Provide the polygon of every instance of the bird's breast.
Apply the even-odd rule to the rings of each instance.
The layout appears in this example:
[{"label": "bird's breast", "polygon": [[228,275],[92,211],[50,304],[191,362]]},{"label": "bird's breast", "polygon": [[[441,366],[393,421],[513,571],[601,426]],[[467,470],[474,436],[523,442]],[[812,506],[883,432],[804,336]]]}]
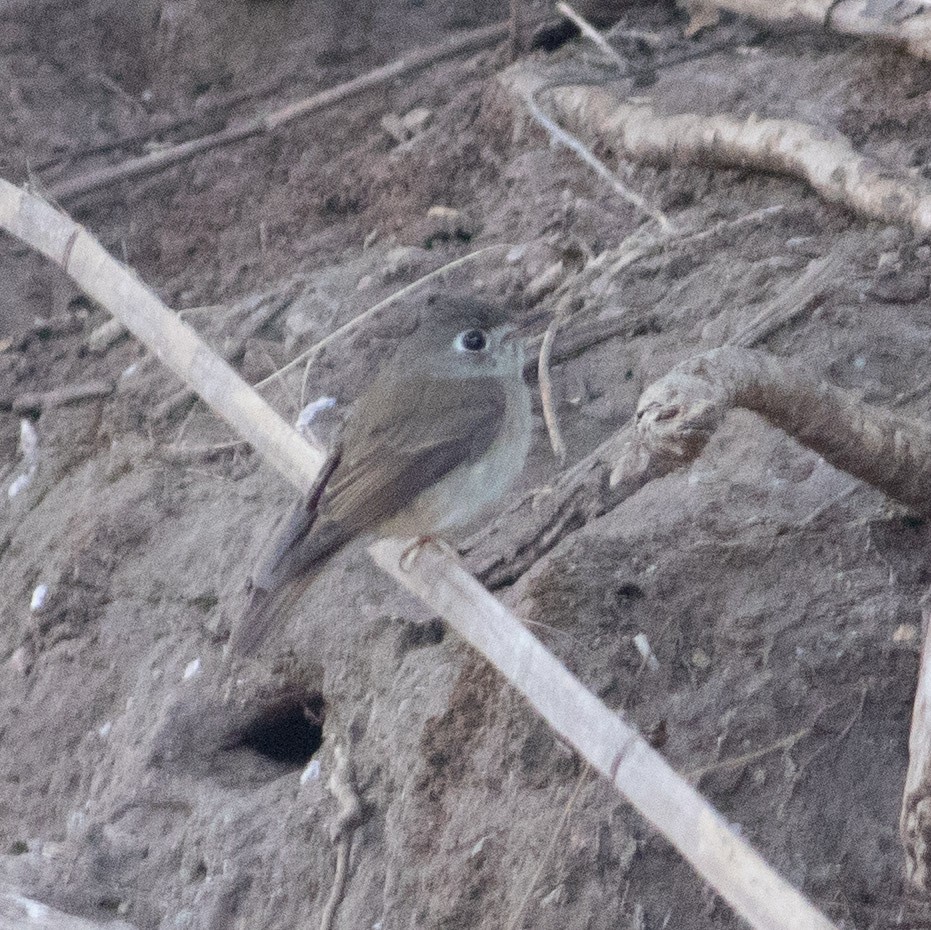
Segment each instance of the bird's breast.
[{"label": "bird's breast", "polygon": [[475,462],[458,466],[431,487],[423,491],[401,517],[384,528],[386,533],[410,536],[441,535],[458,535],[475,528],[510,487],[523,469],[530,446],[532,427],[530,391],[521,380],[520,385],[508,386],[504,415],[497,436],[484,454]]}]

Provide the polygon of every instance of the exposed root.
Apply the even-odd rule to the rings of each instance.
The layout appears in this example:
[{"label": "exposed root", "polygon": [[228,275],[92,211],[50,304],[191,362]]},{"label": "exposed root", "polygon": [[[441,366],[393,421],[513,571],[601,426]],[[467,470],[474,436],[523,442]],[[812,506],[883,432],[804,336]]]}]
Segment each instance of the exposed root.
[{"label": "exposed root", "polygon": [[662,115],[646,102],[631,103],[618,99],[606,88],[595,86],[549,87],[543,74],[523,66],[514,66],[500,78],[519,99],[545,98],[556,120],[593,146],[608,148],[622,157],[654,165],[691,164],[720,167],[739,167],[792,176],[808,183],[824,200],[839,203],[865,218],[906,224],[923,233],[931,231],[931,185],[856,152],[847,138],[837,131],[826,131],[796,120],[740,118],[726,114],[706,116],[693,113]]},{"label": "exposed root", "polygon": [[333,885],[321,917],[320,930],[331,930],[336,911],[344,896],[348,875],[350,854],[353,836],[356,827],[361,823],[362,807],[354,786],[351,764],[341,746],[334,746],[334,768],[328,786],[339,806],[336,818],[330,828],[331,841],[336,845],[336,867]]},{"label": "exposed root", "polygon": [[[764,353],[724,347],[687,360],[643,392],[637,409],[638,453],[658,469],[678,467],[695,459],[730,409],[737,406],[759,414],[834,465],[862,480],[923,515],[931,515],[931,427],[926,422],[860,402],[852,394],[816,380],[795,364]],[[621,461],[611,473],[611,485],[627,481],[631,470],[629,461]]]},{"label": "exposed root", "polygon": [[923,4],[877,4],[868,0],[808,0],[792,3],[772,3],[767,0],[701,0],[701,6],[712,9],[721,9],[769,22],[784,22],[802,19],[837,32],[859,36],[872,37],[902,45],[911,54],[926,60],[931,59],[931,11]]}]

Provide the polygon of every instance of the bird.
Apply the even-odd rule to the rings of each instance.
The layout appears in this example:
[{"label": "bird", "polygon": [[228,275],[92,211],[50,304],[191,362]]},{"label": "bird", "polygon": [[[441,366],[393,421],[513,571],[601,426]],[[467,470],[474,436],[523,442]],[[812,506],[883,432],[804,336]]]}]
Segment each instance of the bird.
[{"label": "bird", "polygon": [[383,364],[370,387],[357,399],[343,430],[311,488],[280,521],[247,583],[247,606],[232,627],[226,649],[228,657],[253,657],[332,557],[354,540],[394,536],[420,542],[434,539],[449,543],[477,528],[521,473],[530,447],[532,426],[530,390],[523,379],[523,348],[506,308],[470,294],[433,294],[424,303],[415,330],[402,339],[395,353]]}]

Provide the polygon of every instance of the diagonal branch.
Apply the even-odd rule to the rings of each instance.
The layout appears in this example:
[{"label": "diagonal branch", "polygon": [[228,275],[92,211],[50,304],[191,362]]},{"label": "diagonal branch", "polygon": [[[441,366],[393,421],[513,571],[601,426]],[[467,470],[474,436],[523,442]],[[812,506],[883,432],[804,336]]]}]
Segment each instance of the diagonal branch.
[{"label": "diagonal branch", "polygon": [[[518,689],[556,732],[567,741],[681,851],[684,857],[752,926],[764,930],[832,930],[832,923],[778,874],[686,780],[679,776],[632,726],[598,699],[454,558],[437,547],[421,547],[412,566],[400,567],[406,542],[388,538],[370,548],[375,562],[441,615]],[[127,329],[148,345],[295,486],[304,491],[319,470],[323,457],[296,434],[255,393],[147,288],[98,244],[86,231],[43,201],[0,180],[0,225],[59,264],[85,291],[123,321]]]}]

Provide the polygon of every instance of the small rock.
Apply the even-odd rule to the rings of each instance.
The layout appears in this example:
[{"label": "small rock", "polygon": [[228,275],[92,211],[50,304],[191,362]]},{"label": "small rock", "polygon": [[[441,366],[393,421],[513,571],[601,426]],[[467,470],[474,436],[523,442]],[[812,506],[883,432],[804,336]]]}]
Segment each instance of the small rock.
[{"label": "small rock", "polygon": [[35,588],[32,595],[30,603],[30,611],[34,613],[41,611],[47,600],[49,589],[47,584],[41,583]]},{"label": "small rock", "polygon": [[360,291],[366,290],[372,287],[375,283],[372,275],[364,275],[359,281],[357,285],[357,290]]},{"label": "small rock", "polygon": [[917,626],[913,624],[907,624],[903,623],[897,627],[892,636],[892,641],[898,643],[911,643],[916,641],[919,635]]},{"label": "small rock", "polygon": [[378,240],[380,236],[380,230],[376,228],[370,231],[366,236],[363,242],[363,251],[370,249]]},{"label": "small rock", "polygon": [[880,243],[887,248],[896,248],[904,242],[905,236],[903,230],[897,226],[890,225],[881,230],[878,236]]},{"label": "small rock", "polygon": [[916,271],[896,271],[891,270],[881,272],[867,288],[867,296],[884,303],[914,303],[927,297],[929,290],[929,280],[926,274]]},{"label": "small rock", "polygon": [[308,764],[302,772],[298,782],[302,785],[306,785],[309,781],[317,780],[320,776],[321,770],[320,760],[312,758]]},{"label": "small rock", "polygon": [[701,671],[708,669],[711,664],[711,659],[704,650],[700,648],[696,648],[691,655],[691,663],[694,668]]},{"label": "small rock", "polygon": [[188,680],[195,676],[199,673],[201,666],[200,658],[195,658],[188,663],[185,668],[183,674],[183,680]]},{"label": "small rock", "polygon": [[29,658],[28,652],[25,647],[20,646],[10,655],[9,663],[12,669],[20,674],[27,674],[31,664]]},{"label": "small rock", "polygon": [[381,121],[382,128],[398,143],[404,143],[423,132],[432,119],[432,111],[423,107],[417,107],[402,116],[394,113],[385,114]]},{"label": "small rock", "polygon": [[532,306],[549,294],[553,292],[562,280],[565,274],[565,267],[562,261],[558,261],[547,268],[528,283],[524,290],[524,299],[528,306]]},{"label": "small rock", "polygon": [[384,283],[389,283],[398,279],[411,276],[419,271],[424,265],[426,258],[426,251],[415,247],[398,247],[389,251],[385,257],[385,263],[382,269],[382,279]]},{"label": "small rock", "polygon": [[506,263],[510,265],[518,264],[525,258],[528,248],[527,242],[513,246],[506,255]]},{"label": "small rock", "polygon": [[645,633],[641,632],[634,636],[633,641],[636,648],[650,670],[655,671],[659,669],[659,662],[652,650],[647,637]]},{"label": "small rock", "polygon": [[434,243],[453,240],[470,241],[475,235],[475,225],[466,214],[457,209],[439,205],[435,205],[430,207],[427,213],[422,235],[425,248],[430,248]]}]

